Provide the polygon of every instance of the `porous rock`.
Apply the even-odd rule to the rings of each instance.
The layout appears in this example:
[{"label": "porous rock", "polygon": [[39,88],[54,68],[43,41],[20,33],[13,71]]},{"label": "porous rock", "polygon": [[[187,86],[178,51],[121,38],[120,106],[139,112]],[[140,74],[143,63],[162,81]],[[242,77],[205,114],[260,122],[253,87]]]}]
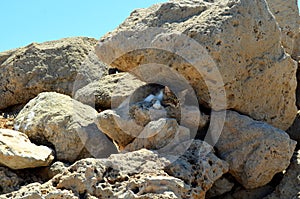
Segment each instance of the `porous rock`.
[{"label": "porous rock", "polygon": [[22,183],[23,185],[24,180],[18,177],[18,175],[11,170],[5,167],[0,167],[0,194],[3,194],[18,190],[20,189],[21,185]]},{"label": "porous rock", "polygon": [[219,157],[228,162],[230,166],[229,172],[234,176],[236,180],[242,184],[246,189],[251,189],[263,186],[270,182],[275,174],[281,172],[287,168],[296,146],[296,142],[290,139],[287,133],[263,122],[257,121],[233,111],[227,111],[225,121],[220,120],[217,122],[224,123],[224,126],[215,146],[217,148]]},{"label": "porous rock", "polygon": [[6,129],[0,129],[0,164],[4,165],[12,169],[17,169],[34,168],[39,167],[46,166],[50,165],[54,158],[53,151],[49,148],[45,146],[38,146],[30,142],[30,141],[26,135],[20,132],[15,131]]},{"label": "porous rock", "polygon": [[0,53],[0,95],[1,101],[0,106],[0,110],[12,106],[20,104],[25,104],[31,99],[37,96],[39,93],[47,91],[53,91],[69,95],[72,95],[73,92],[82,87],[106,74],[107,66],[98,59],[94,52],[94,48],[98,40],[84,37],[76,37],[74,38],[67,38],[55,41],[51,41],[43,43],[33,43],[24,47]]},{"label": "porous rock", "polygon": [[114,74],[106,76],[97,81],[91,83],[75,92],[74,99],[75,99],[83,103],[97,108],[98,109],[105,109],[116,108],[124,102],[128,98],[133,94],[136,89],[146,84],[140,80],[129,73],[117,73],[119,74]]},{"label": "porous rock", "polygon": [[[46,183],[41,185],[37,183],[26,186],[20,190],[12,193],[0,196],[0,198],[15,198],[23,195],[29,198],[48,198],[52,196],[60,196],[66,198],[80,197],[93,198],[124,198],[128,199],[149,198],[205,198],[205,192],[212,186],[213,182],[223,175],[228,169],[227,163],[219,159],[213,154],[212,147],[201,141],[195,141],[190,148],[182,158],[175,157],[166,157],[160,156],[156,153],[145,149],[133,152],[113,155],[107,159],[84,159],[77,162],[72,165],[62,174],[56,175],[53,179]],[[192,161],[196,161],[196,166],[192,167]],[[182,164],[188,168],[181,167]],[[174,158],[176,158],[177,162],[174,162]],[[183,171],[178,173],[179,169]]]},{"label": "porous rock", "polygon": [[147,82],[155,79],[169,79],[171,84],[182,83],[177,79],[169,78],[179,74],[192,86],[198,97],[199,102],[216,110],[233,109],[248,115],[257,120],[265,121],[270,124],[283,130],[287,129],[292,123],[296,114],[295,98],[296,80],[296,63],[285,53],[280,41],[281,32],[275,19],[268,7],[266,1],[256,0],[250,1],[246,0],[230,1],[217,0],[213,1],[174,0],[166,3],[157,4],[149,8],[134,11],[118,28],[102,37],[96,48],[96,52],[100,59],[123,71],[131,71]]},{"label": "porous rock", "polygon": [[46,145],[53,146],[55,150],[57,159],[59,160],[73,162],[78,159],[89,157],[96,157],[103,158],[117,152],[117,150],[113,143],[101,132],[93,122],[96,115],[97,111],[89,106],[72,99],[68,96],[52,92],[46,92],[40,94],[29,102],[16,117],[14,128],[24,133],[32,140],[37,143],[43,143]]}]

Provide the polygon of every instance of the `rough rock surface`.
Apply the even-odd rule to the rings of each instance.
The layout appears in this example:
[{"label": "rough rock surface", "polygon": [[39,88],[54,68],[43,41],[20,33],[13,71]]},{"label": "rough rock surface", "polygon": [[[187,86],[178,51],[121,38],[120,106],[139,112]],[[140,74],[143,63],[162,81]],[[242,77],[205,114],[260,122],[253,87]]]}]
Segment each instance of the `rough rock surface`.
[{"label": "rough rock surface", "polygon": [[19,188],[20,190],[20,186],[24,181],[24,180],[18,177],[14,172],[9,169],[4,167],[0,167],[0,194],[3,194],[18,190]]},{"label": "rough rock surface", "polygon": [[[295,76],[296,70],[296,64],[284,51],[280,42],[281,32],[265,1],[257,0],[250,1],[246,0],[231,1],[227,0],[205,1],[197,1],[187,0],[183,1],[176,0],[156,5],[146,9],[135,10],[128,19],[115,30],[109,33],[102,38],[96,48],[96,52],[100,59],[123,71],[130,71],[147,63],[147,67],[141,67],[132,72],[138,75],[145,81],[151,81],[153,76],[161,76],[157,79],[165,79],[171,76],[170,72],[161,72],[162,68],[172,68],[174,73],[182,75],[196,91],[200,103],[208,105],[215,110],[228,109],[233,109],[248,115],[257,120],[265,121],[283,130],[287,129],[292,123],[296,114],[295,98],[296,80]],[[153,63],[161,64],[158,68]],[[226,92],[226,98],[224,94],[224,88]]]},{"label": "rough rock surface", "polygon": [[98,112],[89,106],[72,99],[68,96],[52,92],[46,92],[40,94],[35,98],[30,101],[18,115],[15,120],[14,128],[26,134],[32,140],[37,143],[53,146],[55,150],[57,159],[59,160],[72,162],[78,159],[88,157],[97,157],[101,158],[108,157],[110,154],[118,152],[116,148],[113,144],[97,127],[93,122],[94,118]]},{"label": "rough rock surface", "polygon": [[246,188],[249,189],[256,188],[265,185],[270,182],[275,174],[281,172],[287,168],[296,146],[296,142],[290,139],[287,133],[279,129],[273,127],[263,122],[256,121],[246,116],[237,113],[233,111],[227,111],[226,118],[223,129],[216,145],[219,157],[227,161],[230,166],[230,172],[235,178],[239,182]]},{"label": "rough rock surface", "polygon": [[[0,196],[0,198],[16,198],[22,196],[22,194],[28,198],[39,198],[43,197],[47,198],[60,196],[64,198],[83,198],[124,198],[128,199],[147,198],[205,198],[205,192],[212,186],[213,182],[222,176],[228,169],[227,163],[219,159],[213,154],[212,147],[200,141],[196,141],[191,145],[191,149],[187,151],[185,155],[172,164],[169,159],[162,157],[155,153],[144,149],[139,151],[122,154],[113,155],[107,159],[87,159],[81,160],[72,165],[62,174],[57,175],[50,181],[42,185],[36,183],[27,186],[18,191],[8,194]],[[195,167],[190,163],[194,161],[197,163]]]},{"label": "rough rock surface", "polygon": [[30,142],[30,141],[26,135],[20,132],[15,131],[6,129],[0,129],[0,164],[4,165],[12,169],[37,168],[35,167],[49,166],[54,159],[53,152],[50,148],[44,146],[38,146]]},{"label": "rough rock surface", "polygon": [[296,35],[299,33],[300,19],[298,6],[296,0],[267,0],[269,7],[271,11],[274,15],[281,29],[282,34],[281,41],[287,53],[291,54],[292,55],[294,47],[296,47],[294,43]]},{"label": "rough rock surface", "polygon": [[98,43],[96,39],[81,37],[76,37],[41,43],[34,43],[22,48],[17,49],[0,53],[0,95],[1,101],[0,106],[0,110],[14,105],[26,103],[40,93],[46,91],[53,91],[70,95],[75,90],[82,87],[104,75],[107,69],[107,66],[100,62],[94,52],[94,46]]},{"label": "rough rock surface", "polygon": [[281,182],[273,193],[264,199],[286,199],[288,198],[295,199],[300,197],[300,180],[299,175],[300,177],[300,151],[297,151],[294,156],[292,160],[292,162],[284,175],[284,176]]},{"label": "rough rock surface", "polygon": [[229,181],[227,178],[223,177],[222,177],[216,181],[212,187],[207,193],[206,196],[207,198],[211,198],[223,195],[223,194],[228,192],[231,191],[234,186],[234,183]]},{"label": "rough rock surface", "polygon": [[75,99],[83,103],[97,108],[98,109],[102,109],[117,108],[120,104],[133,94],[136,89],[146,84],[129,73],[119,73],[117,74],[109,75],[102,78],[99,81],[93,82],[82,88],[78,90],[75,94],[74,99]]},{"label": "rough rock surface", "polygon": [[149,122],[135,140],[124,148],[127,151],[134,151],[142,149],[158,150],[161,149],[166,152],[173,149],[180,144],[185,141],[190,140],[190,133],[189,129],[185,128],[186,127],[179,126],[175,119],[170,119],[162,118],[156,121]]},{"label": "rough rock surface", "polygon": [[291,138],[291,139],[296,140],[299,144],[300,140],[300,112],[299,110],[293,124],[292,125],[287,131],[287,132]]},{"label": "rough rock surface", "polygon": [[219,199],[261,199],[268,195],[274,191],[274,187],[270,186],[271,185],[267,185],[265,186],[253,189],[250,189],[246,190],[246,189],[242,187],[238,187],[234,189],[231,193],[225,194],[225,195],[218,198]]}]

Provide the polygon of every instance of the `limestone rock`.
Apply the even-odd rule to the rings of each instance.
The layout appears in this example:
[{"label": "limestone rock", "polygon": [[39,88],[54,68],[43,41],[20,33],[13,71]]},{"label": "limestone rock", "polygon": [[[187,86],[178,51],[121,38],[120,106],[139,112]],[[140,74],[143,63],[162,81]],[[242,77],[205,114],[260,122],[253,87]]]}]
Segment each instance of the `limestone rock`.
[{"label": "limestone rock", "polygon": [[46,92],[40,94],[29,102],[16,117],[14,128],[26,134],[32,140],[37,143],[43,143],[54,147],[57,159],[59,160],[72,162],[78,159],[88,157],[108,157],[110,154],[118,152],[116,148],[113,144],[103,133],[99,131],[97,127],[93,122],[94,118],[98,112],[89,106],[83,104],[65,95],[52,92]]},{"label": "limestone rock", "polygon": [[285,199],[289,198],[294,199],[299,198],[300,194],[300,177],[299,179],[300,173],[300,151],[297,151],[294,156],[292,160],[292,162],[284,175],[284,176],[281,182],[273,193],[265,198],[263,199]]},{"label": "limestone rock", "polygon": [[54,158],[53,151],[49,148],[45,146],[38,146],[30,142],[29,138],[24,134],[16,131],[5,129],[0,129],[0,164],[4,165],[12,169],[16,169],[33,168],[50,165]]},{"label": "limestone rock", "polygon": [[[143,149],[138,151],[121,154],[116,154],[106,159],[85,159],[78,161],[69,167],[64,173],[57,175],[50,181],[42,185],[37,183],[26,186],[20,190],[12,193],[0,196],[0,198],[19,198],[23,193],[24,198],[52,198],[56,197],[71,198],[114,198],[138,199],[139,198],[183,198],[197,198],[204,199],[206,191],[212,186],[213,182],[223,175],[228,169],[227,163],[219,159],[214,155],[211,147],[201,141],[195,141],[191,146],[191,150],[187,150],[185,155],[174,162],[175,156],[169,158],[161,156],[154,152]],[[178,163],[188,166],[185,169],[181,168]],[[182,173],[177,173],[177,169],[183,169]],[[198,164],[192,168],[193,161]]]},{"label": "limestone rock", "polygon": [[101,109],[117,108],[124,101],[133,94],[134,91],[141,86],[145,85],[145,82],[140,81],[139,79],[128,73],[119,73],[117,74],[109,75],[102,78],[99,81],[93,82],[82,88],[78,90],[75,94],[74,99],[75,99],[85,104]]},{"label": "limestone rock", "polygon": [[211,198],[223,195],[223,194],[228,192],[231,191],[234,186],[234,183],[230,182],[227,178],[223,177],[222,177],[216,181],[212,187],[207,193],[206,197],[209,198]]},{"label": "limestone rock", "polygon": [[291,54],[292,55],[294,47],[296,47],[296,45],[294,45],[295,38],[296,36],[299,32],[300,21],[298,5],[296,0],[267,0],[269,7],[271,11],[274,15],[280,27],[282,34],[281,41],[287,53]]},{"label": "limestone rock", "polygon": [[287,133],[281,130],[271,126],[263,122],[256,121],[246,116],[237,113],[233,111],[227,111],[226,118],[223,129],[216,145],[218,151],[219,157],[228,162],[230,166],[230,172],[235,178],[239,182],[247,189],[253,189],[264,185],[271,181],[271,180],[275,174],[281,172],[287,168],[289,164],[296,145],[296,142],[290,139]]},{"label": "limestone rock", "polygon": [[40,93],[46,91],[53,91],[70,95],[72,95],[72,92],[82,87],[95,80],[97,80],[106,73],[107,66],[100,62],[94,52],[94,46],[98,43],[96,39],[81,37],[76,37],[41,43],[34,43],[18,49],[0,53],[0,99],[1,97],[0,110],[10,106],[27,103],[31,99],[35,97]]},{"label": "limestone rock", "polygon": [[107,110],[102,112],[98,114],[95,120],[95,122],[100,130],[117,143],[121,150],[123,149],[138,136],[140,132],[142,132],[143,128],[144,127],[137,124],[136,124],[135,120],[131,119],[129,115],[128,111],[121,111],[124,109],[120,109],[116,110]]},{"label": "limestone rock", "polygon": [[156,150],[161,149],[165,151],[172,150],[176,146],[180,144],[185,141],[190,140],[190,133],[189,129],[179,126],[175,119],[171,119],[161,118],[160,120],[149,122],[135,140],[124,148],[127,151],[133,151],[145,148],[145,149]]},{"label": "limestone rock", "polygon": [[19,178],[18,175],[9,169],[4,167],[0,167],[0,194],[3,194],[18,190],[18,188],[19,190],[22,183],[23,185],[23,179]]},{"label": "limestone rock", "polygon": [[171,85],[183,83],[177,75],[188,81],[197,94],[199,102],[216,110],[233,109],[248,115],[257,120],[265,121],[272,125],[285,131],[292,123],[296,114],[295,98],[296,80],[296,64],[284,51],[280,42],[281,33],[277,23],[270,11],[265,1],[257,0],[250,1],[246,0],[230,1],[217,0],[211,1],[174,0],[164,3],[155,5],[147,9],[142,9],[132,12],[130,17],[115,30],[104,36],[97,45],[96,52],[100,59],[123,71],[130,71],[138,76],[146,82],[150,82],[154,80],[163,80]]}]

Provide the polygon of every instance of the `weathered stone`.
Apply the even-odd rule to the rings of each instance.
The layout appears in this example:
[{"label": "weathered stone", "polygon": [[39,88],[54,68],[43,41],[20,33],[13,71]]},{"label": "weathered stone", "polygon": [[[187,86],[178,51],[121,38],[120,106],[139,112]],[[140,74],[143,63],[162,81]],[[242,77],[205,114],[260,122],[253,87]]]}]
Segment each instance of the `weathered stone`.
[{"label": "weathered stone", "polygon": [[75,94],[74,99],[75,99],[85,104],[101,109],[117,108],[124,101],[132,95],[135,90],[141,86],[145,85],[145,81],[144,83],[132,75],[128,73],[120,73],[116,74],[110,75],[104,77],[98,81],[91,83],[84,87],[78,90]]},{"label": "weathered stone", "polygon": [[26,135],[20,132],[15,131],[6,129],[0,129],[0,164],[4,165],[12,169],[17,169],[32,168],[50,165],[54,158],[53,151],[49,148],[45,146],[38,146],[30,142],[30,141]]},{"label": "weathered stone", "polygon": [[[24,198],[52,198],[56,197],[71,198],[74,196],[80,198],[112,198],[116,199],[121,198],[131,199],[152,198],[192,198],[197,198],[204,199],[206,191],[212,186],[213,182],[223,175],[228,169],[228,164],[215,156],[212,152],[212,147],[201,141],[196,141],[191,145],[191,149],[187,150],[184,156],[179,158],[176,162],[172,162],[179,157],[163,157],[154,152],[145,149],[133,152],[113,155],[107,159],[86,159],[78,161],[69,167],[64,173],[56,175],[53,179],[46,183],[41,185],[37,183],[26,186],[20,190],[12,193],[0,196],[0,198],[19,198],[23,193]],[[181,167],[178,163],[185,165],[188,168]],[[177,173],[178,169],[182,169],[182,173]],[[196,164],[195,167],[192,166],[194,160]]]},{"label": "weathered stone", "polygon": [[129,112],[125,110],[123,113],[123,109],[120,109],[116,110],[107,110],[102,112],[98,114],[95,120],[95,122],[100,130],[117,143],[121,150],[123,149],[138,136],[140,132],[142,132],[143,128],[144,127],[137,124],[136,124],[135,120],[131,119],[129,115]]},{"label": "weathered stone", "polygon": [[180,144],[185,141],[190,140],[190,132],[187,128],[179,126],[175,119],[171,119],[161,118],[160,120],[149,122],[135,140],[124,148],[127,151],[133,151],[145,148],[145,149],[156,150],[162,149],[163,150],[172,150],[176,146]]},{"label": "weathered stone", "polygon": [[0,53],[0,99],[1,97],[0,110],[10,106],[27,103],[31,99],[35,97],[40,93],[46,91],[53,91],[70,95],[72,95],[72,92],[84,86],[93,81],[98,79],[106,73],[107,66],[100,62],[94,52],[94,46],[98,43],[96,39],[81,37],[77,37],[73,38],[68,38],[55,41],[46,42],[41,44],[35,43],[29,45],[18,49]]},{"label": "weathered stone", "polygon": [[[155,5],[147,9],[135,10],[128,19],[115,30],[109,33],[102,38],[96,48],[96,52],[100,59],[123,71],[131,71],[147,82],[158,79],[165,79],[171,84],[182,83],[178,79],[169,77],[180,75],[189,82],[196,92],[200,103],[211,107],[215,110],[232,109],[248,115],[257,120],[265,121],[272,125],[285,131],[292,123],[296,114],[295,98],[296,80],[295,75],[297,67],[295,63],[284,51],[280,42],[281,33],[277,23],[270,11],[265,1],[257,0],[250,1],[246,0],[230,1],[224,0],[209,1],[176,0]],[[226,98],[224,94],[226,90]]]},{"label": "weathered stone", "polygon": [[0,167],[0,194],[3,194],[18,190],[18,188],[19,190],[22,183],[23,185],[23,179],[19,178],[18,175],[9,169],[4,167]]},{"label": "weathered stone", "polygon": [[228,192],[231,191],[234,186],[234,183],[229,181],[227,178],[223,177],[222,177],[216,181],[213,185],[211,189],[207,192],[206,196],[207,198],[211,198],[223,195],[223,194]]},{"label": "weathered stone", "polygon": [[89,106],[72,99],[68,96],[52,92],[40,93],[36,98],[35,98],[30,101],[18,115],[15,120],[14,128],[23,132],[32,140],[37,143],[53,146],[55,149],[57,159],[59,160],[72,162],[80,158],[93,157],[107,157],[113,153],[117,152],[116,148],[113,144],[102,132],[98,130],[97,126],[93,122],[95,116],[96,118],[97,111]]},{"label": "weathered stone", "polygon": [[274,15],[280,27],[282,36],[281,37],[281,42],[287,53],[291,54],[292,55],[294,47],[296,47],[294,44],[296,35],[299,33],[299,29],[300,21],[298,5],[296,0],[267,0],[269,7],[271,11]]},{"label": "weathered stone", "polygon": [[47,181],[51,179],[58,174],[61,174],[67,170],[68,165],[62,162],[58,162],[60,161],[56,162],[55,162],[51,165],[47,167],[41,168],[39,172],[38,171],[38,175],[42,177],[44,181]]},{"label": "weathered stone", "polygon": [[220,157],[228,162],[230,166],[230,172],[235,178],[239,182],[247,189],[253,189],[265,185],[270,182],[275,174],[285,170],[288,166],[293,153],[296,146],[296,142],[290,139],[287,133],[281,130],[271,126],[263,122],[256,121],[246,116],[237,113],[233,111],[227,111],[225,121],[219,121],[220,123],[224,122],[224,126],[220,136],[216,145],[217,150]]},{"label": "weathered stone", "polygon": [[271,193],[274,189],[275,188],[269,185],[265,185],[265,186],[253,189],[248,189],[248,190],[240,186],[236,188],[231,192],[222,196],[218,198],[222,199],[259,199],[263,198]]},{"label": "weathered stone", "polygon": [[263,199],[286,199],[288,198],[295,199],[300,197],[300,151],[296,151],[294,158],[293,156],[292,162],[284,175],[284,176],[281,182],[273,193],[265,198]]}]

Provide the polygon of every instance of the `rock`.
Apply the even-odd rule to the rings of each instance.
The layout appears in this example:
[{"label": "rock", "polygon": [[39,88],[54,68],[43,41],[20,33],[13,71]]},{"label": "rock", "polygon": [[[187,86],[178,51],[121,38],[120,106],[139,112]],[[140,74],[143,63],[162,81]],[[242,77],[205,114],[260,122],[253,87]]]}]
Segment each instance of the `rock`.
[{"label": "rock", "polygon": [[95,122],[100,130],[117,143],[121,150],[123,149],[138,136],[143,129],[143,126],[136,124],[134,120],[130,118],[130,117],[127,110],[123,111],[123,109],[120,109],[116,110],[107,110],[102,112],[98,114],[95,120]]},{"label": "rock", "polygon": [[287,132],[291,138],[292,139],[298,141],[296,142],[300,142],[300,110],[299,112],[298,110],[297,115],[294,121],[294,122],[291,127],[287,130]]},{"label": "rock", "polygon": [[222,177],[216,181],[213,185],[211,189],[208,191],[206,196],[207,198],[211,198],[223,195],[223,194],[228,192],[231,191],[234,186],[234,183],[230,182],[227,178],[223,177]]},{"label": "rock", "polygon": [[175,119],[170,119],[162,118],[158,120],[150,122],[146,126],[134,141],[126,146],[125,149],[127,151],[134,151],[142,149],[159,150],[159,149],[168,151],[169,150],[173,150],[175,146],[180,144],[185,141],[190,140],[190,132],[187,128],[179,126]]},{"label": "rock", "polygon": [[[154,152],[144,149],[138,151],[121,154],[116,154],[106,159],[85,159],[78,161],[69,167],[64,173],[57,175],[50,181],[41,185],[37,183],[26,186],[20,190],[12,193],[0,196],[0,198],[17,198],[23,195],[28,198],[32,197],[41,198],[49,198],[58,194],[64,198],[72,198],[71,196],[83,198],[124,198],[128,199],[147,198],[197,198],[204,199],[206,190],[212,186],[213,182],[223,175],[228,169],[227,163],[219,159],[213,154],[212,147],[201,141],[195,141],[191,146],[191,150],[187,150],[185,155],[173,163],[174,156],[169,158],[161,156]],[[180,167],[179,162],[188,167],[184,169]],[[195,167],[191,167],[194,160],[197,163]],[[177,173],[178,169],[183,169],[181,173]]]},{"label": "rock", "polygon": [[93,82],[82,88],[78,90],[75,94],[74,99],[75,99],[83,103],[97,108],[98,109],[105,109],[116,108],[124,101],[132,95],[135,90],[141,86],[142,86],[146,83],[141,81],[132,75],[128,73],[120,73],[116,74],[110,75],[104,77],[98,81]]},{"label": "rock", "polygon": [[38,146],[30,142],[29,138],[24,134],[16,131],[5,129],[0,129],[0,164],[4,165],[12,169],[36,168],[37,167],[47,166],[50,165],[54,158],[53,151],[49,148],[45,146]]},{"label": "rock", "polygon": [[59,162],[55,162],[51,165],[47,167],[43,168],[39,171],[39,176],[42,176],[44,181],[47,181],[51,179],[55,176],[59,174],[61,174],[67,170],[68,165],[65,163],[61,162],[57,161]]},{"label": "rock", "polygon": [[283,130],[287,129],[292,123],[296,115],[295,96],[294,92],[296,88],[296,64],[284,51],[280,42],[281,33],[277,23],[270,11],[265,1],[256,0],[252,1],[245,0],[231,1],[218,0],[214,1],[194,1],[188,0],[182,1],[174,0],[166,3],[158,4],[146,9],[135,10],[128,19],[115,30],[102,37],[96,48],[96,52],[99,58],[105,62],[122,71],[129,71],[137,75],[146,82],[163,81],[171,85],[182,84],[182,77],[192,86],[198,97],[199,103],[210,107],[215,110],[232,109],[248,115],[257,120],[264,121]]},{"label": "rock", "polygon": [[35,97],[40,93],[46,91],[54,91],[72,96],[72,92],[82,87],[95,80],[97,80],[106,73],[107,66],[100,62],[94,52],[94,46],[98,43],[96,39],[81,37],[76,37],[41,43],[34,43],[18,49],[0,53],[0,95],[1,101],[0,106],[0,110],[14,105],[25,104],[31,99]]},{"label": "rock", "polygon": [[[234,176],[236,180],[242,184],[246,189],[251,189],[263,186],[270,182],[275,174],[281,172],[287,168],[293,153],[296,146],[296,142],[290,139],[287,133],[281,130],[271,126],[263,122],[256,121],[246,116],[237,113],[233,111],[227,111],[226,118],[222,132],[215,146],[217,149],[219,157],[228,162],[230,166],[229,172]],[[218,121],[223,123],[224,121]]]},{"label": "rock", "polygon": [[300,177],[299,179],[300,173],[300,151],[297,151],[295,154],[289,167],[286,171],[282,180],[273,193],[263,199],[276,199],[299,198],[300,188]]},{"label": "rock", "polygon": [[20,189],[22,183],[24,182],[23,179],[19,178],[18,175],[9,169],[4,167],[0,167],[0,194],[3,194],[18,190]]},{"label": "rock", "polygon": [[65,95],[52,92],[46,92],[40,94],[35,98],[30,101],[18,115],[15,120],[14,128],[26,134],[32,140],[37,143],[42,143],[46,145],[53,146],[55,150],[57,159],[61,161],[66,161],[73,162],[79,159],[89,157],[96,157],[100,158],[107,157],[113,153],[117,153],[117,150],[113,143],[97,128],[93,121],[96,116],[97,111],[89,106],[83,104]]},{"label": "rock", "polygon": [[[298,32],[298,33],[295,37],[294,42],[294,46],[292,55],[293,59],[297,61],[299,65],[300,57],[300,32]],[[299,78],[298,76],[300,75],[297,75],[298,81],[299,83]]]},{"label": "rock", "polygon": [[299,15],[299,11],[297,3],[297,1],[293,0],[283,0],[285,1],[277,0],[267,0],[269,7],[271,11],[274,15],[280,27],[282,36],[281,39],[282,44],[286,51],[288,53],[292,55],[293,51],[293,48],[297,46],[294,45],[295,38],[296,36],[299,32],[300,19]]},{"label": "rock", "polygon": [[269,185],[265,185],[265,186],[253,189],[248,189],[248,190],[242,187],[238,187],[231,192],[232,193],[225,194],[225,196],[218,197],[221,199],[259,199],[263,198],[272,192],[274,189],[273,187]]}]

